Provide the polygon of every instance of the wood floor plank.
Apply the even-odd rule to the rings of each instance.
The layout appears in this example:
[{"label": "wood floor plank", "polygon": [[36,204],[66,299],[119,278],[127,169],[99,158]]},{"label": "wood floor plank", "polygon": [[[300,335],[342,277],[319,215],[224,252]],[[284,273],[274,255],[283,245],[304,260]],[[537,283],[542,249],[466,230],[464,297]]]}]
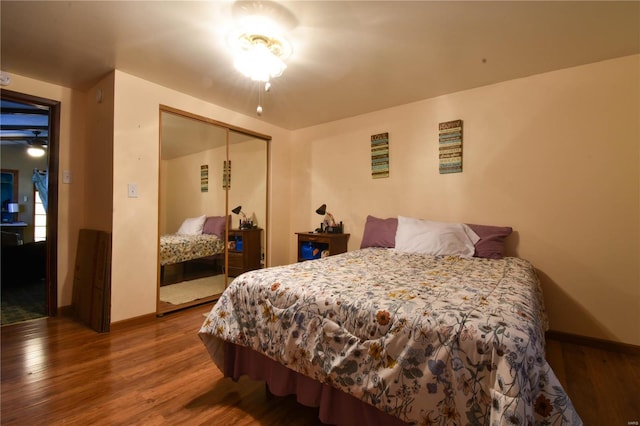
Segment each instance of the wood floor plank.
[{"label": "wood floor plank", "polygon": [[547,341],[547,360],[563,385],[585,425],[600,425],[633,424],[640,419],[640,356],[605,350],[597,347],[586,346],[568,342],[561,342],[553,339]]},{"label": "wood floor plank", "polygon": [[[587,374],[591,377],[594,387],[600,390],[601,395],[606,395],[610,389],[615,389],[620,394],[620,398],[607,398],[608,414],[611,424],[626,424],[638,419],[640,404],[640,382],[634,379],[633,370],[624,355],[605,351],[600,349],[588,348],[586,352]],[[596,403],[595,407],[600,407],[601,403]]]},{"label": "wood floor plank", "polygon": [[267,399],[263,383],[242,379],[237,383],[224,378],[212,362],[197,334],[210,305],[166,315],[149,324],[138,325],[100,334],[66,318],[49,318],[30,323],[22,323],[2,327],[1,366],[0,423],[4,425],[45,424],[49,425],[68,424],[143,424],[147,425],[186,424],[285,424],[310,425],[319,424],[316,409],[301,406],[292,398]]},{"label": "wood floor plank", "polygon": [[[44,424],[49,425],[231,425],[235,426],[264,425],[320,425],[317,409],[301,406],[293,397],[268,397],[263,383],[243,377],[237,382],[224,378],[210,358],[197,334],[210,304],[166,315],[148,322],[129,325],[101,334],[67,318],[49,318],[1,327],[0,402],[0,425]],[[626,424],[640,419],[639,401],[640,357],[550,339],[547,343],[547,359],[573,402],[585,425]]]},{"label": "wood floor plank", "polygon": [[546,358],[548,362],[552,367],[554,373],[560,382],[563,388],[567,389],[568,385],[567,375],[565,369],[563,360],[562,345],[560,342],[553,340],[547,340],[546,345]]},{"label": "wood floor plank", "polygon": [[563,358],[564,366],[567,376],[570,377],[566,391],[568,392],[576,409],[583,420],[597,418],[600,410],[600,400],[591,401],[592,392],[595,387],[591,377],[588,375],[587,364],[585,357],[585,348],[577,345],[563,346]]}]

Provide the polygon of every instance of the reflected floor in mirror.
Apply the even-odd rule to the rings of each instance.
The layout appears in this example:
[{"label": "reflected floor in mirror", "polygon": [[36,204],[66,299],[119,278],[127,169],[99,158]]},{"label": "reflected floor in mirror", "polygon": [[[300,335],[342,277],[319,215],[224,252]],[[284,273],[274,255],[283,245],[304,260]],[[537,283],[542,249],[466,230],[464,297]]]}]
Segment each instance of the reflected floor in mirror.
[{"label": "reflected floor in mirror", "polygon": [[201,278],[177,283],[160,287],[160,300],[174,305],[178,305],[183,304],[203,298],[222,293],[225,287],[225,275],[219,275]]}]

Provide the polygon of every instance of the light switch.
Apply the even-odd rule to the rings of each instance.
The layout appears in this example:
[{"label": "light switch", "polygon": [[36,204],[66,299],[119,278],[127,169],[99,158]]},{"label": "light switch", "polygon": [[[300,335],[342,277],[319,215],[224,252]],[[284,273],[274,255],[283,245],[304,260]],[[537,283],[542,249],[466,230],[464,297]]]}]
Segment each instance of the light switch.
[{"label": "light switch", "polygon": [[70,170],[64,170],[63,173],[63,183],[66,184],[70,184],[72,181],[72,174]]},{"label": "light switch", "polygon": [[137,198],[138,196],[138,188],[137,184],[133,183],[129,183],[131,184],[128,184],[128,197],[131,198]]}]

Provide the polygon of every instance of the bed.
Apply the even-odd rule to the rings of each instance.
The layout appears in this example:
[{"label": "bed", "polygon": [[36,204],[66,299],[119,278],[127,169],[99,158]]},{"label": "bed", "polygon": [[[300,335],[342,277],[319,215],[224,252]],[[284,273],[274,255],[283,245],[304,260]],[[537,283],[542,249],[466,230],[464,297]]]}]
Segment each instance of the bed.
[{"label": "bed", "polygon": [[226,223],[230,221],[230,217],[227,217],[226,222],[224,216],[202,216],[185,219],[176,233],[172,234],[165,234],[160,236],[159,260],[161,269],[161,283],[164,277],[164,266],[188,262],[193,260],[218,256],[224,253],[226,245],[224,239]]},{"label": "bed", "polygon": [[185,262],[196,259],[220,254],[224,252],[224,241],[216,235],[210,234],[189,235],[175,234],[161,235],[160,242],[160,262],[161,266]]},{"label": "bed", "polygon": [[243,375],[265,381],[272,392],[278,395],[296,393],[301,403],[320,407],[320,420],[332,424],[404,425],[409,424],[537,424],[582,424],[569,399],[544,357],[544,334],[547,324],[539,283],[535,270],[528,261],[515,257],[491,258],[409,252],[395,248],[366,247],[322,259],[248,272],[235,279],[209,313],[198,333],[214,362],[226,376],[236,379]]}]

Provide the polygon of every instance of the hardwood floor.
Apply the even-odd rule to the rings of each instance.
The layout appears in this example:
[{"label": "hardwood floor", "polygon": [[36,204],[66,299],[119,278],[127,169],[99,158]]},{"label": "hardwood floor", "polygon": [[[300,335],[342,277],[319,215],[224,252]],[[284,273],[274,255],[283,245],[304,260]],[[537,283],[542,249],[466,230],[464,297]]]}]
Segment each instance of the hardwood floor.
[{"label": "hardwood floor", "polygon": [[134,425],[241,425],[270,424],[310,425],[319,424],[316,409],[298,406],[294,398],[267,398],[264,384],[243,378],[237,383],[224,378],[212,362],[196,333],[211,305],[168,314],[149,323],[123,328],[100,334],[66,318],[48,318],[2,327],[0,425]]},{"label": "hardwood floor", "polygon": [[[151,425],[181,424],[196,425],[320,425],[316,409],[299,405],[294,398],[267,397],[263,383],[243,378],[237,383],[223,377],[210,359],[196,333],[210,304],[170,314],[143,324],[134,324],[101,334],[66,318],[47,318],[2,327],[1,366],[1,425],[43,424],[52,425],[84,425],[93,424],[126,425],[138,424]],[[590,347],[549,340],[547,357],[586,425],[627,425],[640,420],[640,356],[623,354]]]},{"label": "hardwood floor", "polygon": [[640,421],[640,356],[610,351],[604,349],[548,339],[546,358],[574,404],[585,425],[638,425]]}]

